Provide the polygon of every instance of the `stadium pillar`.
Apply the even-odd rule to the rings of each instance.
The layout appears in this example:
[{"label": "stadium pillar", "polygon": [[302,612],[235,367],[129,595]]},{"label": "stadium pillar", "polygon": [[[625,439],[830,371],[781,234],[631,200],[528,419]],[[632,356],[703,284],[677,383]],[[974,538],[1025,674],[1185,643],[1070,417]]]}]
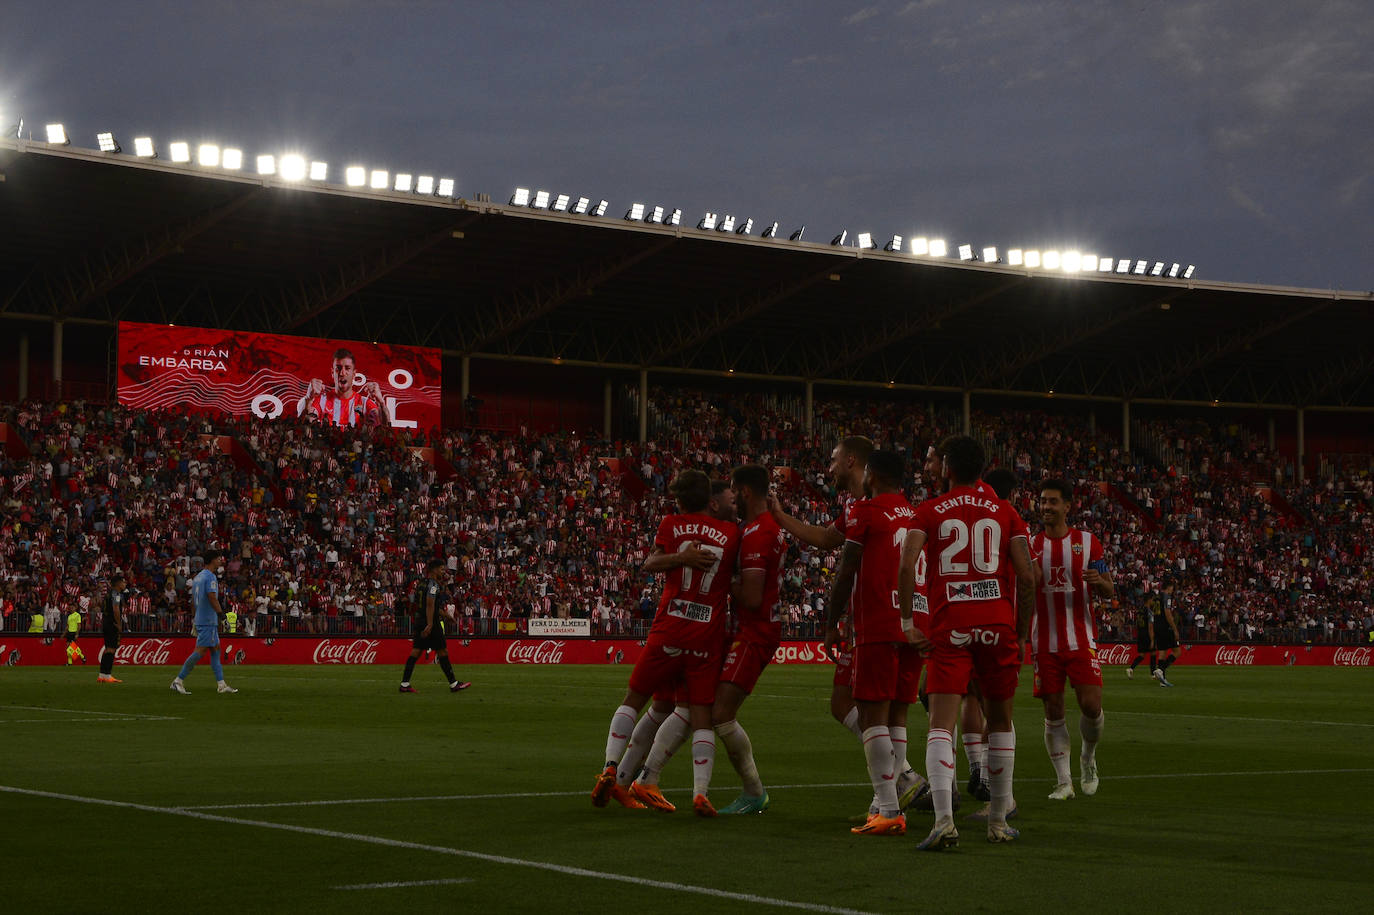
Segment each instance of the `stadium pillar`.
[{"label": "stadium pillar", "polygon": [[1297,452],[1296,483],[1302,484],[1305,480],[1305,409],[1300,407],[1296,410],[1296,442]]},{"label": "stadium pillar", "polygon": [[19,338],[18,367],[18,400],[25,401],[28,397],[29,363],[29,336],[27,332],[22,332]]},{"label": "stadium pillar", "polygon": [[55,321],[53,325],[52,372],[52,378],[54,386],[54,399],[60,399],[62,395],[62,363],[63,341],[63,322]]},{"label": "stadium pillar", "polygon": [[965,389],[962,396],[962,434],[967,435],[971,435],[971,393]]},{"label": "stadium pillar", "polygon": [[1274,416],[1271,414],[1268,418],[1267,426],[1268,438],[1268,448],[1271,453],[1275,450],[1276,436],[1276,425]]},{"label": "stadium pillar", "polygon": [[805,394],[804,399],[805,403],[804,422],[805,433],[809,437],[814,434],[814,383],[809,380],[805,382]]},{"label": "stadium pillar", "polygon": [[470,356],[464,355],[461,360],[460,383],[461,390],[460,392],[462,401],[465,405],[470,393]]},{"label": "stadium pillar", "polygon": [[648,395],[648,369],[641,369],[639,374],[638,431],[638,441],[642,444],[647,441],[647,429],[648,409],[647,405]]},{"label": "stadium pillar", "polygon": [[1095,438],[1097,430],[1096,427],[1096,417],[1094,408],[1090,407],[1089,411],[1088,422],[1090,435]]},{"label": "stadium pillar", "polygon": [[1129,453],[1131,449],[1130,416],[1130,405],[1128,400],[1123,400],[1122,405],[1122,438],[1123,452]]},{"label": "stadium pillar", "polygon": [[604,383],[603,438],[608,441],[612,438],[613,424],[612,419],[613,385],[612,381],[608,376]]}]

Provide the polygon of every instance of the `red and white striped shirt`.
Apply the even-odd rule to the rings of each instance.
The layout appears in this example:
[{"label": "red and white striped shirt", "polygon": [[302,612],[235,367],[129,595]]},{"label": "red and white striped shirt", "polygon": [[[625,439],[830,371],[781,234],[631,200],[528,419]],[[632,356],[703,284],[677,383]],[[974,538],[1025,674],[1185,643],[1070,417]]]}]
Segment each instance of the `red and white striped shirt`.
[{"label": "red and white striped shirt", "polygon": [[1033,653],[1071,652],[1096,648],[1095,627],[1090,586],[1082,578],[1090,564],[1103,558],[1102,544],[1089,532],[1070,527],[1063,538],[1049,538],[1042,532],[1035,535],[1031,542],[1032,555],[1040,567],[1042,579],[1037,590],[1036,609],[1031,628],[1030,642]]},{"label": "red and white striped shirt", "polygon": [[308,401],[307,408],[309,412],[336,426],[357,426],[364,420],[368,414],[379,409],[379,404],[360,391],[356,390],[346,397],[338,397],[329,391],[325,391]]}]

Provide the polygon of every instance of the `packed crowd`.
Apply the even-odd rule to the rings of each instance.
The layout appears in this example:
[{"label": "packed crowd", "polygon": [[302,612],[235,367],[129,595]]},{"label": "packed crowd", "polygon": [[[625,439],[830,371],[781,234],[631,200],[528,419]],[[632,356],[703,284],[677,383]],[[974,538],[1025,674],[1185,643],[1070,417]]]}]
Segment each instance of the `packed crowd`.
[{"label": "packed crowd", "polygon": [[[462,428],[412,441],[386,432],[369,435],[298,421],[156,414],[110,405],[29,402],[0,408],[30,446],[30,458],[0,461],[0,609],[5,629],[25,631],[36,613],[51,633],[77,608],[94,628],[111,571],[123,568],[131,582],[130,629],[181,632],[189,628],[187,588],[197,554],[214,544],[230,551],[221,594],[245,633],[406,633],[408,588],[430,557],[444,558],[452,574],[452,606],[461,636],[517,632],[530,617],[586,617],[602,635],[642,635],[657,604],[657,583],[638,572],[659,516],[670,510],[666,483],[684,466],[700,467],[722,479],[738,463],[770,465],[781,501],[805,519],[823,523],[835,517],[837,499],[826,473],[831,447],[844,435],[861,434],[905,454],[916,471],[926,446],[959,426],[947,408],[904,401],[817,401],[812,434],[806,434],[800,397],[651,389],[649,443],[607,442],[562,434],[497,434]],[[1134,608],[1163,591],[1171,594],[1186,639],[1363,640],[1374,627],[1368,554],[1374,535],[1370,466],[1347,461],[1328,479],[1295,487],[1259,474],[1276,462],[1242,429],[1155,423],[1130,454],[1084,416],[1009,411],[972,417],[993,461],[1026,481],[1013,500],[1032,522],[1036,480],[1055,474],[1075,482],[1079,502],[1074,522],[1101,536],[1118,582],[1118,597],[1101,615],[1102,637],[1130,638]],[[815,637],[836,557],[793,544],[780,601],[791,636]],[[920,500],[932,484],[914,472],[909,496]],[[415,453],[417,443],[433,448],[433,462]]]}]

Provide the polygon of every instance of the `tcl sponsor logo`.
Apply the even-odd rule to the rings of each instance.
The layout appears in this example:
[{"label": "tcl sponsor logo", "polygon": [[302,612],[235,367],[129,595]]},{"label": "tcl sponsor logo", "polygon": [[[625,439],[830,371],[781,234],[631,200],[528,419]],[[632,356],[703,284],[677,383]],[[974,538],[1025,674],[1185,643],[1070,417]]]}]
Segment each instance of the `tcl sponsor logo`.
[{"label": "tcl sponsor logo", "polygon": [[772,663],[808,663],[824,655],[823,643],[805,643],[781,644],[775,651],[772,659]]},{"label": "tcl sponsor logo", "polygon": [[1216,665],[1235,665],[1252,666],[1255,662],[1256,649],[1252,646],[1223,646],[1218,648],[1215,661]]},{"label": "tcl sponsor logo", "polygon": [[312,662],[316,664],[368,664],[375,663],[380,642],[376,640],[357,639],[350,642],[333,642],[327,638],[317,644],[313,653]]},{"label": "tcl sponsor logo", "polygon": [[1000,633],[978,628],[974,628],[966,632],[955,630],[950,630],[949,641],[952,646],[959,647],[975,644],[994,646],[1000,644]]},{"label": "tcl sponsor logo", "polygon": [[1097,658],[1099,663],[1109,665],[1126,665],[1133,659],[1134,655],[1131,648],[1127,644],[1110,644],[1099,650]]},{"label": "tcl sponsor logo", "polygon": [[136,641],[122,642],[116,651],[115,663],[137,665],[163,665],[169,663],[173,643],[172,639],[150,638]]},{"label": "tcl sponsor logo", "polygon": [[519,641],[512,642],[507,648],[505,655],[506,663],[542,664],[558,664],[563,663],[563,655],[564,641],[545,640],[539,643],[526,643]]},{"label": "tcl sponsor logo", "polygon": [[1366,647],[1359,648],[1337,648],[1333,654],[1332,663],[1337,666],[1356,666],[1367,667],[1374,663],[1374,650]]}]

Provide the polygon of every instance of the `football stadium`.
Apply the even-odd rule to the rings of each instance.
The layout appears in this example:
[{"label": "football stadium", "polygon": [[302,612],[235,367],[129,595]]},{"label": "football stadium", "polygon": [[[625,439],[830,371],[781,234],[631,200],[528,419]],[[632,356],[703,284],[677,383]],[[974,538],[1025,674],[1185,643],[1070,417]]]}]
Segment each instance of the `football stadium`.
[{"label": "football stadium", "polygon": [[[1186,265],[1128,251],[981,251],[936,239],[810,237],[799,227],[537,186],[467,199],[444,176],[328,171],[319,162],[110,135],[88,150],[49,130],[46,140],[0,139],[0,610],[0,808],[10,912],[169,911],[206,904],[232,911],[763,909],[844,912],[913,911],[939,886],[949,909],[1091,910],[1130,903],[1188,910],[1350,910],[1369,904],[1374,764],[1374,295],[1206,281]],[[940,522],[947,488],[979,521]],[[1006,621],[959,616],[995,606]]]}]

